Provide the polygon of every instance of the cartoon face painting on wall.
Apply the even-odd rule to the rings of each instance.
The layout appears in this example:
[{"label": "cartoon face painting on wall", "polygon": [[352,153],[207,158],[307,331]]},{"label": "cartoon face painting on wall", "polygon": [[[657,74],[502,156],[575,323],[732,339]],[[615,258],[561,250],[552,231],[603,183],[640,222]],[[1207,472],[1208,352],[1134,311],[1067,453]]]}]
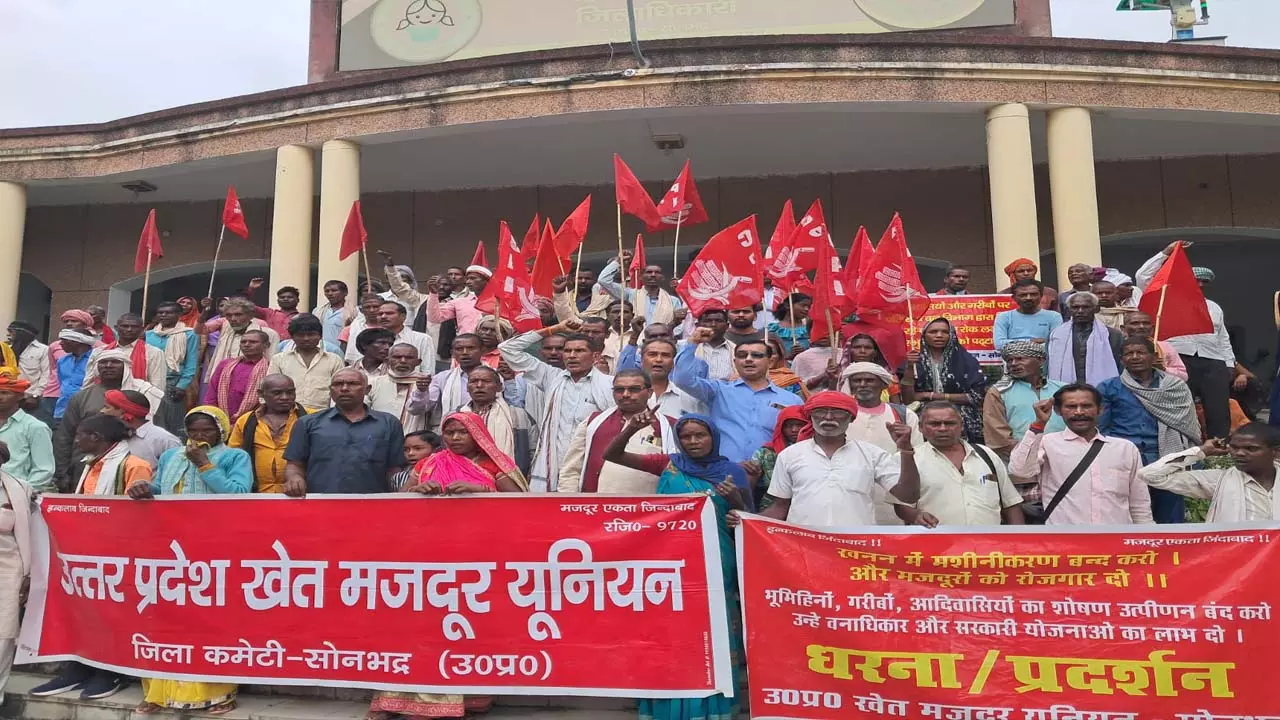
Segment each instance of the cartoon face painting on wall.
[{"label": "cartoon face painting on wall", "polygon": [[479,0],[381,0],[373,12],[371,19],[371,33],[376,44],[386,53],[401,60],[411,62],[436,62],[450,58],[469,43],[475,36],[481,26],[481,11]]}]

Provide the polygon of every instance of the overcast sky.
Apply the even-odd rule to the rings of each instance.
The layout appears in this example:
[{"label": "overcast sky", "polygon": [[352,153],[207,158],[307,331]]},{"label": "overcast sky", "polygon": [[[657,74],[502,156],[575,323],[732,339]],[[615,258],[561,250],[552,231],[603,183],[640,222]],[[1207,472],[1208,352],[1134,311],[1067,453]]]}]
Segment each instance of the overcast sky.
[{"label": "overcast sky", "polygon": [[[0,0],[0,128],[98,122],[180,105],[302,84],[306,81],[309,0]],[[1163,42],[1169,38],[1168,12],[1115,12],[1116,0],[1052,0],[1054,33],[1058,36],[1137,40]],[[1231,46],[1280,48],[1280,0],[1211,0],[1212,24],[1196,31],[1202,35],[1228,35]]]}]

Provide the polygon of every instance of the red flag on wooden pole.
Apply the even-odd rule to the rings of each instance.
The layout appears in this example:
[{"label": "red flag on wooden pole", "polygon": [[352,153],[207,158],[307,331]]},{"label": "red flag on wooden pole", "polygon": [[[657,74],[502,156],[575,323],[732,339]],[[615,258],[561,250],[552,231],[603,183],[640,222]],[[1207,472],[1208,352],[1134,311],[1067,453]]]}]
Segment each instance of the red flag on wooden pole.
[{"label": "red flag on wooden pole", "polygon": [[492,278],[476,301],[476,307],[480,312],[508,319],[519,333],[541,328],[541,318],[536,302],[537,298],[532,288],[530,277],[508,225],[505,221],[500,224],[500,236],[498,248],[498,263]]},{"label": "red flag on wooden pole", "polygon": [[541,222],[539,214],[536,213],[525,235],[521,245],[521,255],[526,262],[530,262],[536,258],[540,234],[540,226]]},{"label": "red flag on wooden pole", "polygon": [[[485,247],[483,241],[478,241],[478,245],[471,261],[469,265],[477,265],[488,268],[489,266],[487,260]],[[506,227],[504,221],[503,226]],[[507,231],[509,234],[509,227]]]},{"label": "red flag on wooden pole", "polygon": [[[708,222],[709,217],[703,205],[691,172],[691,161],[687,160],[681,172],[657,207],[663,224],[687,226]],[[649,228],[650,232],[661,229],[661,225]]]},{"label": "red flag on wooden pole", "polygon": [[896,212],[873,255],[856,296],[859,317],[895,325],[909,321],[914,335],[914,324],[930,309],[930,298],[921,281],[913,258],[908,248],[900,217]]},{"label": "red flag on wooden pole", "polygon": [[592,198],[589,194],[570,215],[564,221],[556,232],[554,241],[559,255],[566,258],[571,257],[572,253],[578,250],[584,241],[589,224],[591,203]]},{"label": "red flag on wooden pole", "polygon": [[727,309],[751,306],[761,302],[764,290],[760,244],[754,215],[721,231],[711,238],[694,260],[678,286],[677,292],[686,302],[695,317],[712,308]]},{"label": "red flag on wooden pole", "polygon": [[850,295],[856,295],[856,291],[864,277],[873,255],[874,251],[864,225],[860,226],[845,265],[845,286]]},{"label": "red flag on wooden pole", "polygon": [[339,260],[344,260],[351,255],[365,249],[368,238],[368,234],[363,222],[360,200],[355,200],[352,205],[342,234],[339,252]]},{"label": "red flag on wooden pole", "polygon": [[531,281],[534,292],[541,297],[552,298],[554,294],[554,279],[567,273],[572,266],[569,257],[561,257],[558,253],[550,220],[547,220],[541,239],[538,245],[537,255],[531,273]]},{"label": "red flag on wooden pole", "polygon": [[1144,291],[1139,301],[1139,308],[1153,318],[1155,340],[1161,340],[1188,335],[1214,333],[1214,328],[1205,298],[1182,246],[1179,242]]},{"label": "red flag on wooden pole", "polygon": [[647,265],[647,261],[644,242],[642,234],[637,234],[631,261],[627,269],[629,282],[629,285],[634,288],[639,288],[641,281],[641,276],[644,270]]},{"label": "red flag on wooden pole", "polygon": [[239,199],[234,187],[229,185],[222,214],[222,223],[228,231],[230,231],[244,239],[248,239],[249,233]]},{"label": "red flag on wooden pole", "polygon": [[156,210],[151,208],[141,233],[135,256],[134,272],[145,272],[149,267],[153,258],[163,257],[163,250],[161,244],[161,239],[156,226]]},{"label": "red flag on wooden pole", "polygon": [[846,284],[844,271],[842,270],[839,258],[831,242],[825,225],[819,226],[825,241],[818,244],[818,266],[815,273],[813,299],[811,310],[811,316],[813,320],[810,336],[811,341],[834,336],[833,340],[838,344],[839,329],[845,316],[855,309],[852,287]]},{"label": "red flag on wooden pole", "polygon": [[644,222],[647,229],[652,232],[662,229],[662,221],[656,206],[641,183],[619,155],[614,153],[614,161],[616,202],[624,213],[637,217]]}]

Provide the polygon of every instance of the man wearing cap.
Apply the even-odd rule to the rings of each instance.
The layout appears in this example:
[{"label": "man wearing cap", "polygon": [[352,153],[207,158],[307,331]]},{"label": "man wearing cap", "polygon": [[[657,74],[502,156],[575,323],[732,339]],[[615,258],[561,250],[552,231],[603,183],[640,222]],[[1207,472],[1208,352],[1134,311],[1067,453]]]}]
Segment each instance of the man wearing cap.
[{"label": "man wearing cap", "polygon": [[419,309],[426,298],[418,289],[418,284],[414,271],[408,265],[397,265],[389,252],[379,249],[378,253],[383,256],[385,263],[384,270],[390,290],[380,294],[384,300],[398,302],[405,306],[409,316],[416,317]]},{"label": "man wearing cap", "polygon": [[135,390],[113,390],[105,392],[105,405],[100,412],[120,419],[130,431],[128,446],[130,454],[149,463],[153,471],[156,469],[160,455],[167,450],[179,446],[182,442],[167,430],[149,421],[150,403],[147,395]]},{"label": "man wearing cap", "polygon": [[[873,445],[888,453],[895,453],[898,445],[891,431],[894,426],[901,424],[910,428],[913,447],[924,442],[919,429],[919,419],[915,412],[903,405],[883,402],[884,393],[894,380],[891,374],[880,365],[868,362],[852,362],[843,370],[841,380],[842,390],[854,398],[859,407],[847,430],[847,439]],[[874,484],[871,489],[873,495],[876,525],[902,525],[901,521],[896,514],[885,490]]]},{"label": "man wearing cap", "polygon": [[859,409],[853,397],[834,391],[824,391],[814,395],[804,404],[814,435],[786,448],[778,454],[768,492],[772,503],[761,514],[812,528],[844,528],[872,525],[876,521],[871,486],[878,485],[904,503],[915,503],[919,498],[920,484],[915,462],[911,429],[904,424],[897,424],[891,429],[898,453],[897,457],[873,445],[847,438],[847,429]]},{"label": "man wearing cap", "polygon": [[56,492],[53,480],[55,468],[50,429],[46,424],[24,412],[21,407],[30,385],[27,380],[21,378],[10,368],[4,368],[0,373],[0,442],[8,447],[9,458],[0,469],[27,483],[36,492]]},{"label": "man wearing cap", "polygon": [[[46,421],[51,421],[51,427],[57,420],[55,413],[56,403],[62,395],[59,372],[59,362],[67,353],[59,335],[59,342],[52,343],[49,347],[50,376],[41,400],[41,414]],[[84,338],[88,338],[91,349],[100,343],[98,337],[91,329],[93,322],[92,316],[84,310],[72,309],[64,312],[59,316],[63,329],[76,331]],[[87,352],[84,360],[87,362]]]},{"label": "man wearing cap", "polygon": [[130,353],[131,357],[131,371],[136,378],[145,380],[159,388],[164,388],[167,369],[164,352],[147,344],[143,337],[144,325],[141,317],[133,313],[125,313],[116,322],[116,342],[94,349],[90,354],[89,366],[86,372],[85,383],[93,382],[96,375],[96,361],[102,351],[115,347]]},{"label": "man wearing cap", "polygon": [[440,303],[438,295],[438,282],[434,278],[428,281],[428,290],[426,302],[428,321],[432,323],[443,323],[449,320],[456,320],[459,333],[474,333],[482,315],[476,307],[476,302],[492,276],[492,271],[481,265],[471,265],[466,268],[465,283],[471,295]]},{"label": "man wearing cap", "polygon": [[[55,371],[51,376],[50,389],[54,389],[55,394],[51,414],[56,422],[62,418],[71,399],[82,387],[89,364],[90,354],[97,339],[86,331],[64,328],[59,334],[58,352],[52,354],[56,358]],[[49,389],[45,391],[47,403]]]},{"label": "man wearing cap", "polygon": [[30,384],[21,405],[25,411],[36,411],[39,407],[40,401],[50,380],[51,371],[49,346],[39,341],[37,328],[25,322],[15,321],[8,326],[8,341],[16,357],[19,376]]},{"label": "man wearing cap", "polygon": [[[1180,355],[1188,372],[1188,383],[1194,395],[1198,396],[1203,404],[1205,417],[1205,430],[1210,438],[1226,438],[1231,430],[1230,394],[1236,366],[1235,355],[1225,326],[1223,309],[1216,303],[1206,297],[1205,301],[1213,326],[1213,332],[1166,338]],[[1145,263],[1136,273],[1138,288],[1145,290],[1180,241],[1175,241]],[[1216,275],[1210,268],[1194,267],[1193,272],[1202,289],[1214,281]],[[1189,242],[1181,241],[1184,249],[1190,246]]]},{"label": "man wearing cap", "polygon": [[97,376],[94,383],[88,384],[69,399],[65,406],[65,413],[54,433],[54,446],[56,473],[55,477],[64,489],[70,486],[68,472],[73,460],[73,444],[77,428],[82,421],[99,413],[106,405],[106,393],[110,390],[134,390],[143,394],[148,401],[151,415],[155,412],[163,398],[163,391],[146,381],[135,378],[131,372],[131,354],[123,350],[113,349],[102,353],[97,360]]},{"label": "man wearing cap", "polygon": [[[1021,440],[1036,418],[1034,404],[1049,399],[1065,385],[1061,381],[1045,379],[1043,372],[1046,356],[1046,347],[1042,344],[1026,341],[1012,341],[1006,344],[1002,354],[1006,363],[1006,374],[988,389],[983,404],[983,425],[985,442],[1004,462],[1008,462],[1013,449]],[[1012,481],[1030,510],[1038,509],[1041,499],[1038,481],[1036,477],[1025,478],[1013,477]],[[1046,432],[1059,432],[1067,427],[1055,409],[1046,425]]]}]

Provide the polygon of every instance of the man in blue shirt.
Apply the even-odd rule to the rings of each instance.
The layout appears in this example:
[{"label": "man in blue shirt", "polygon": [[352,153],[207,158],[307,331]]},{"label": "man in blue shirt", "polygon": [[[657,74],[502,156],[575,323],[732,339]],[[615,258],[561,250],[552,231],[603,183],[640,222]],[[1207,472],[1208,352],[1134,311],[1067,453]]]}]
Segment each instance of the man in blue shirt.
[{"label": "man in blue shirt", "polygon": [[285,452],[285,494],[300,498],[308,493],[333,493],[360,494],[390,492],[390,478],[407,464],[403,452],[403,429],[399,420],[391,415],[369,409],[364,402],[370,384],[365,374],[354,368],[346,368],[334,374],[331,381],[331,397],[334,407],[298,419]]},{"label": "man in blue shirt", "polygon": [[710,327],[700,327],[695,329],[677,355],[671,379],[679,388],[703,403],[722,434],[722,454],[732,462],[742,462],[750,458],[756,450],[771,439],[779,411],[788,406],[803,404],[797,395],[779,388],[768,380],[768,370],[772,348],[763,342],[746,342],[734,347],[734,365],[739,378],[732,381],[708,379],[709,366],[696,355],[699,345],[710,340],[714,333]]},{"label": "man in blue shirt", "polygon": [[997,314],[993,328],[994,347],[999,352],[1010,340],[1024,340],[1047,344],[1051,332],[1063,322],[1062,316],[1056,312],[1039,308],[1044,285],[1033,279],[1019,280],[1013,287],[1012,294],[1018,308]]},{"label": "man in blue shirt", "polygon": [[[1139,448],[1144,465],[1154,464],[1161,457],[1199,445],[1201,432],[1195,413],[1191,391],[1185,381],[1154,368],[1155,350],[1150,340],[1140,337],[1129,337],[1121,346],[1124,371],[1121,376],[1102,381],[1097,387],[1103,398],[1103,410],[1098,421],[1098,429],[1101,434],[1128,440]],[[1182,496],[1162,490],[1151,488],[1152,514],[1157,523],[1184,523],[1185,503]]]}]

